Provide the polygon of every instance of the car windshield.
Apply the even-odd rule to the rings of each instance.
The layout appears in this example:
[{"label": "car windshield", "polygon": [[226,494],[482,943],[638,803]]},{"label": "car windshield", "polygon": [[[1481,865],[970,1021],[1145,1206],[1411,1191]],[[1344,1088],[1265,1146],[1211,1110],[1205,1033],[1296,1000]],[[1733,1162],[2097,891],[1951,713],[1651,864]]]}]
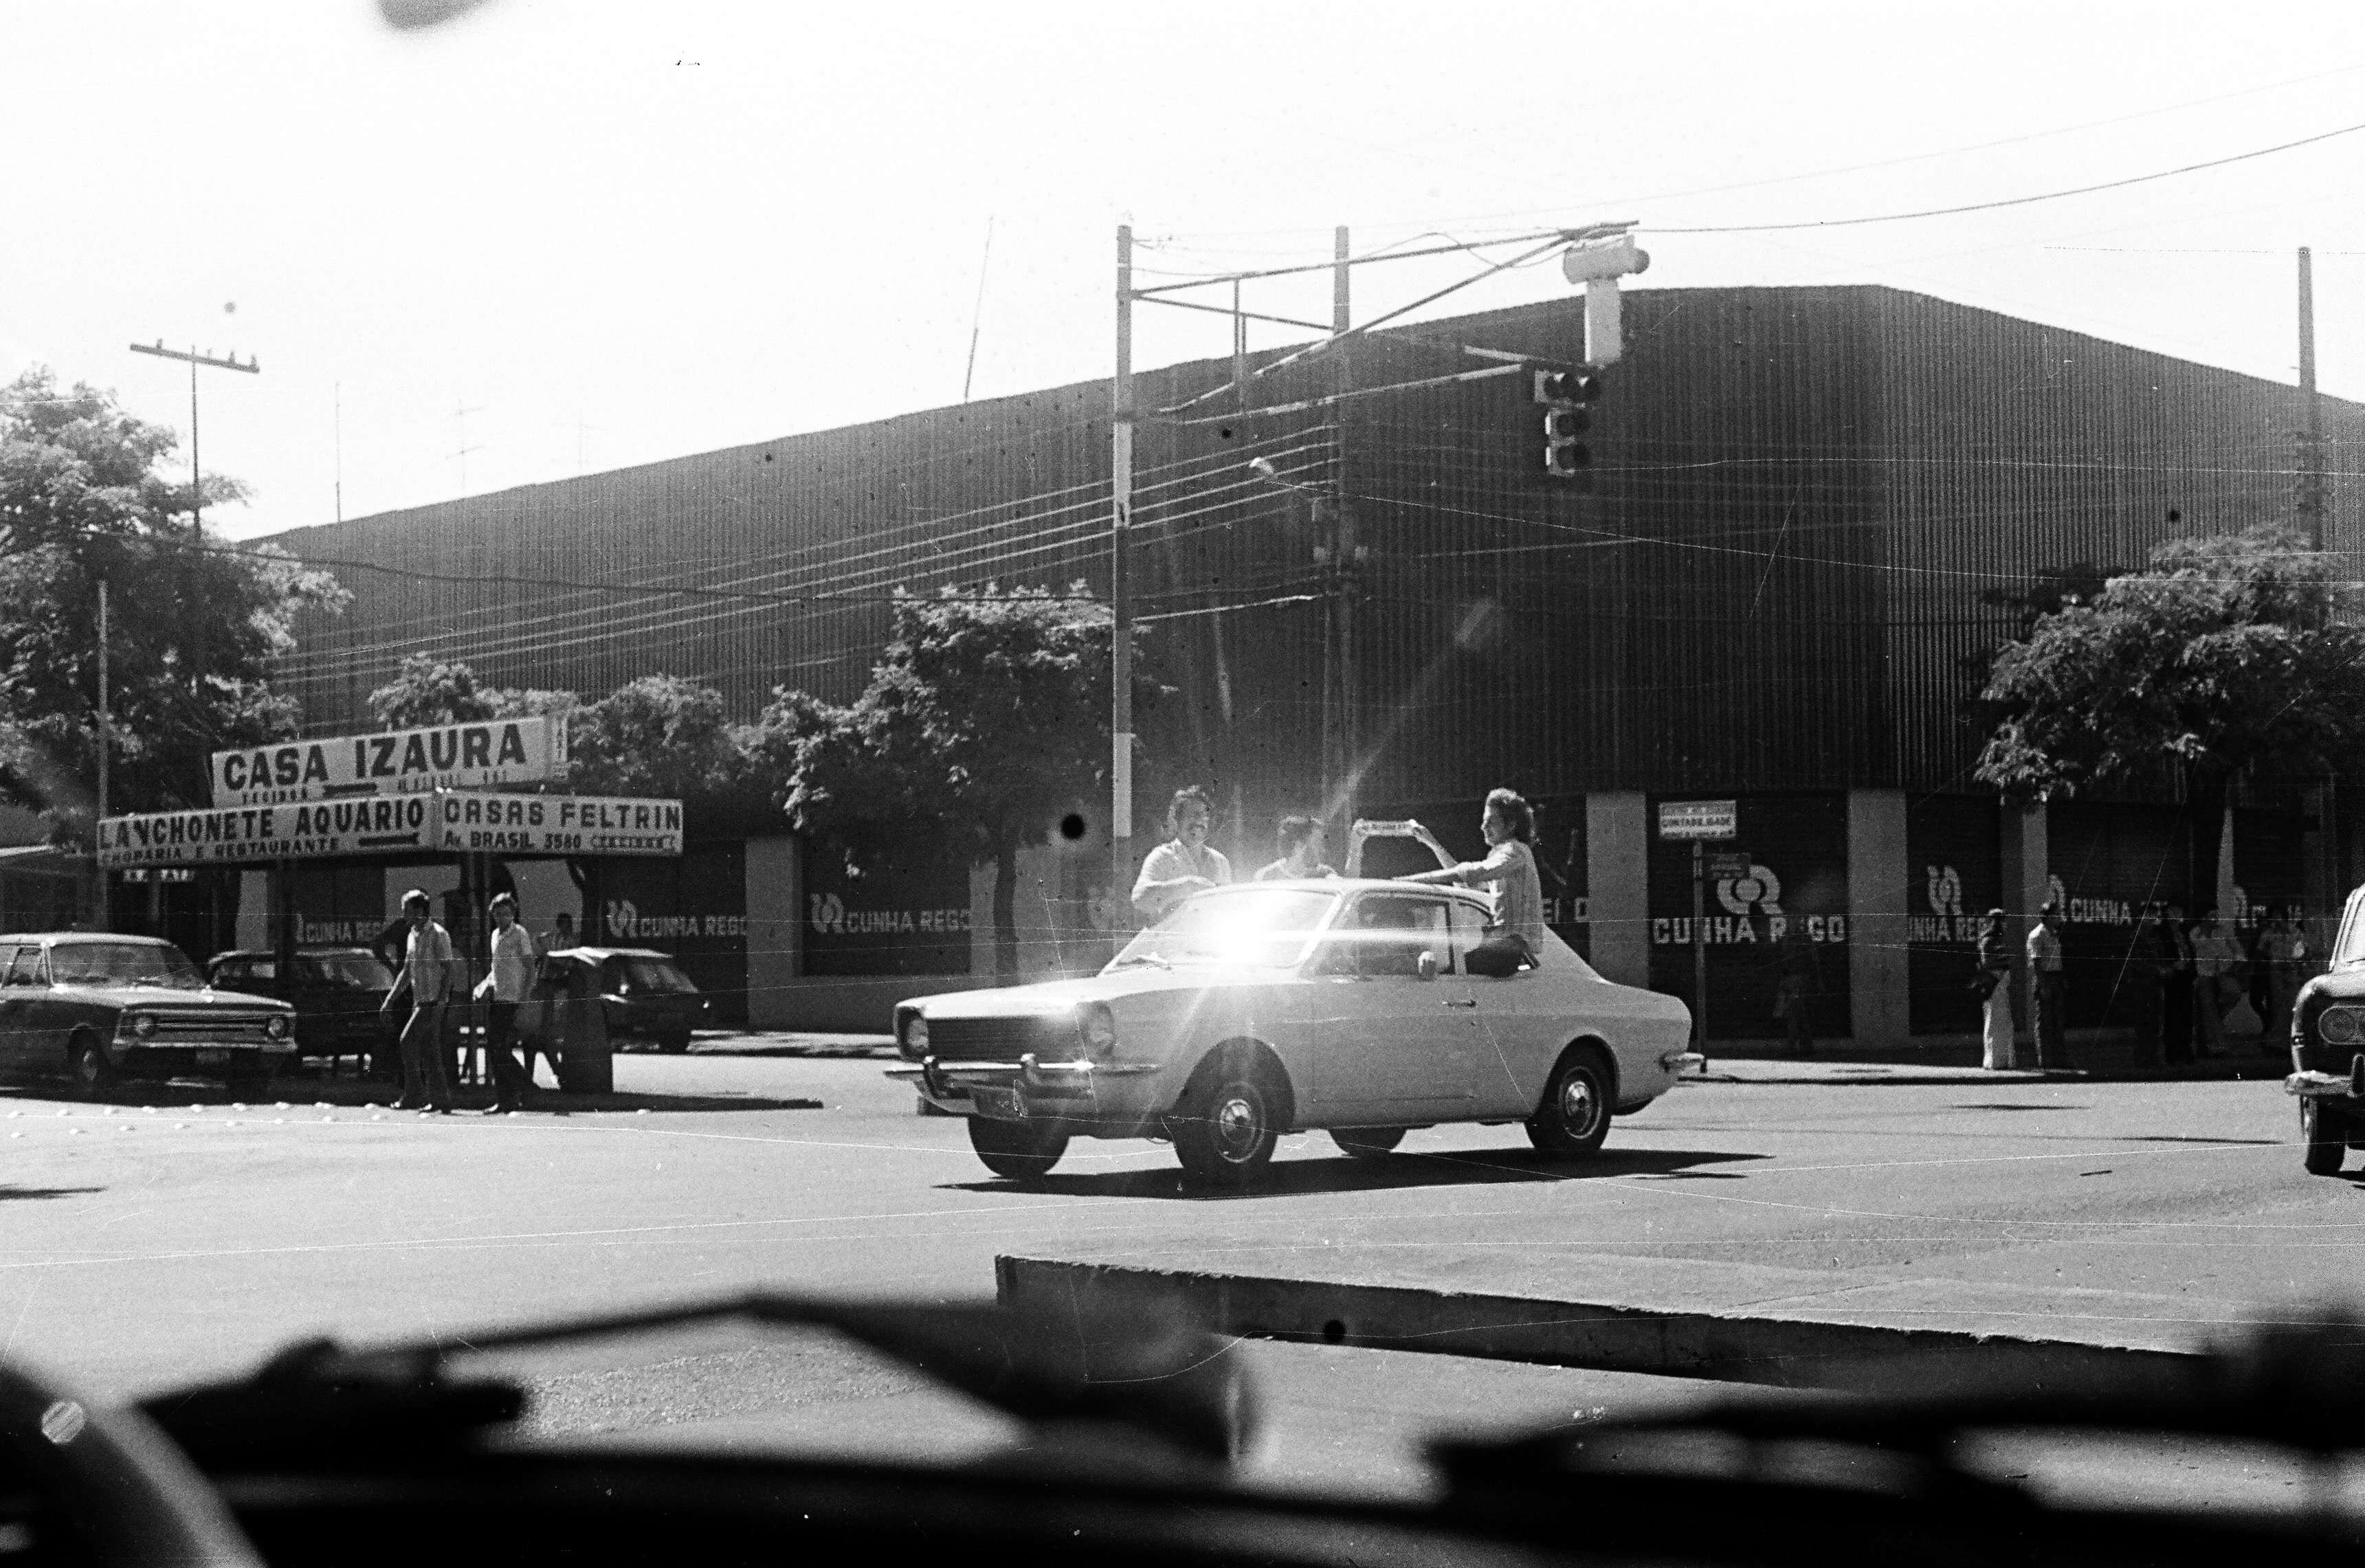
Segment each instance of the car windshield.
[{"label": "car windshield", "polygon": [[1141,966],[1222,965],[1285,969],[1295,965],[1338,900],[1335,893],[1304,889],[1245,888],[1207,893],[1187,901],[1159,924],[1136,935],[1107,967],[1112,970]]},{"label": "car windshield", "polygon": [[197,990],[203,981],[194,964],[174,946],[145,943],[73,943],[57,945],[51,951],[51,969],[57,983],[85,985],[121,984],[155,985],[177,989]]},{"label": "car windshield", "polygon": [[359,952],[314,955],[311,959],[320,978],[326,984],[339,989],[384,991],[392,989],[395,978],[391,969],[375,956]]},{"label": "car windshield", "polygon": [[611,960],[609,969],[610,983],[642,994],[695,994],[698,989],[694,982],[669,958],[625,956]]}]

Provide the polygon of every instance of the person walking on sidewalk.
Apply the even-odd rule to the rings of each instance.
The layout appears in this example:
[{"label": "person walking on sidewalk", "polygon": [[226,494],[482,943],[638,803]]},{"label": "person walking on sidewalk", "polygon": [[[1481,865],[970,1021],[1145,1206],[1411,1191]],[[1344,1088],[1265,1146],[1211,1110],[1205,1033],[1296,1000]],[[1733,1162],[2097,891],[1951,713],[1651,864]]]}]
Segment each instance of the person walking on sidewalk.
[{"label": "person walking on sidewalk", "polygon": [[2029,934],[2026,946],[2034,1002],[2034,1030],[2037,1068],[2041,1070],[2069,1068],[2066,1042],[2066,978],[2059,931],[2059,907],[2049,901],[2042,906],[2037,922]]},{"label": "person walking on sidewalk", "polygon": [[2224,1057],[2229,1054],[2224,1019],[2240,997],[2238,974],[2242,959],[2239,944],[2220,918],[2217,909],[2207,909],[2192,934],[2196,975],[2194,1010],[2200,1034],[2200,1053],[2206,1057]]},{"label": "person walking on sidewalk", "polygon": [[1982,1003],[1982,1069],[2000,1071],[2013,1067],[2013,1029],[2010,992],[2012,966],[2006,910],[1991,908],[1978,940],[1976,977],[1973,983]]},{"label": "person walking on sidewalk", "polygon": [[535,956],[532,937],[517,918],[517,903],[512,894],[501,893],[493,898],[488,910],[495,926],[488,940],[488,972],[473,992],[476,1000],[488,1005],[486,1046],[488,1063],[497,1086],[497,1102],[490,1114],[500,1114],[523,1109],[527,1077],[512,1048],[520,1006],[528,998],[532,981]]},{"label": "person walking on sidewalk", "polygon": [[399,1001],[407,996],[411,1006],[399,1037],[403,1089],[396,1108],[449,1113],[452,1109],[453,1092],[443,1040],[443,1023],[445,1002],[456,966],[451,939],[446,929],[432,920],[430,896],[417,888],[405,893],[401,905],[409,927],[402,969],[380,1010],[395,1014]]}]

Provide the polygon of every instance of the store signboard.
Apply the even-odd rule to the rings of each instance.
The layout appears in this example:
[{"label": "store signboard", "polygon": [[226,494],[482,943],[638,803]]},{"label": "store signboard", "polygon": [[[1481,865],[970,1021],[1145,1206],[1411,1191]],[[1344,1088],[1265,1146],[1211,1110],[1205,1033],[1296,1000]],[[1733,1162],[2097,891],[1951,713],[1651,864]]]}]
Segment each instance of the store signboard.
[{"label": "store signboard", "polygon": [[568,765],[566,719],[562,713],[455,723],[378,734],[331,737],[214,753],[211,758],[212,801],[217,808],[394,794],[426,794],[440,789],[474,789],[546,782],[566,778]]},{"label": "store signboard", "polygon": [[207,809],[105,818],[98,823],[98,863],[103,867],[218,865],[425,853],[479,852],[508,856],[678,856],[682,852],[683,808],[678,800],[441,791],[357,799]]},{"label": "store signboard", "polygon": [[1663,801],[1658,806],[1658,836],[1664,840],[1729,840],[1737,836],[1737,802],[1732,800],[1710,801]]},{"label": "store signboard", "polygon": [[683,806],[679,800],[439,791],[434,799],[439,845],[444,850],[502,855],[632,856],[680,856],[683,848]]}]

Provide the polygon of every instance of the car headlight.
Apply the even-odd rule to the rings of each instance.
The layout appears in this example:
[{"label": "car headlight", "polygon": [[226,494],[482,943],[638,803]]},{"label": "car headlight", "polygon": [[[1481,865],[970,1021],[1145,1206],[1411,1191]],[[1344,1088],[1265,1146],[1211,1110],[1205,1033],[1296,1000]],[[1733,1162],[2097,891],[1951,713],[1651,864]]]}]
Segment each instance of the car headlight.
[{"label": "car headlight", "polygon": [[275,1041],[286,1038],[289,1031],[288,1019],[285,1014],[273,1014],[267,1020],[264,1025],[264,1034],[267,1038]]},{"label": "car headlight", "polygon": [[142,1014],[136,1016],[131,1022],[131,1031],[136,1037],[146,1040],[153,1035],[157,1027],[157,1021],[154,1015]]},{"label": "car headlight", "polygon": [[2345,1046],[2358,1043],[2365,1035],[2365,1030],[2361,1030],[2359,1010],[2352,1006],[2336,1005],[2326,1008],[2318,1016],[2316,1023],[2320,1037],[2326,1044]]},{"label": "car headlight", "polygon": [[1078,1036],[1089,1057],[1103,1059],[1113,1052],[1116,1045],[1117,1036],[1112,1012],[1105,1003],[1092,1003],[1080,1008],[1077,1019]]}]

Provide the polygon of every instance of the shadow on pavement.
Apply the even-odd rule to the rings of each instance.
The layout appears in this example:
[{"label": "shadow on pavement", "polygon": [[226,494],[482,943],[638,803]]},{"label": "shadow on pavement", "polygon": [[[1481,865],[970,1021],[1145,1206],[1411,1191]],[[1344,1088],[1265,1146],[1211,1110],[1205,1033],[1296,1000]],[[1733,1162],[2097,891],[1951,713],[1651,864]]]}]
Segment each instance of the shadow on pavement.
[{"label": "shadow on pavement", "polygon": [[0,1185],[0,1202],[25,1200],[52,1199],[73,1195],[80,1195],[102,1192],[106,1189],[98,1186],[56,1187],[18,1187]]},{"label": "shadow on pavement", "polygon": [[1053,1173],[1026,1180],[987,1179],[940,1184],[953,1190],[986,1192],[1026,1191],[1058,1195],[1174,1199],[1187,1201],[1230,1200],[1517,1182],[1586,1181],[1635,1176],[1712,1175],[1696,1167],[1771,1159],[1765,1155],[1720,1151],[1635,1150],[1607,1152],[1582,1161],[1557,1160],[1532,1149],[1507,1148],[1502,1150],[1397,1153],[1374,1161],[1346,1158],[1290,1159],[1275,1161],[1251,1187],[1239,1190],[1211,1188],[1190,1183],[1177,1166],[1098,1173]]},{"label": "shadow on pavement", "polygon": [[[271,1099],[244,1100],[220,1085],[189,1082],[131,1085],[100,1097],[84,1096],[62,1085],[13,1085],[0,1091],[0,1101],[28,1106],[86,1107],[104,1114],[105,1108],[208,1108],[240,1106],[254,1109],[388,1109],[399,1092],[392,1085],[363,1081],[323,1082],[297,1081],[275,1084]],[[545,1088],[534,1092],[525,1115],[648,1111],[653,1113],[755,1112],[824,1109],[822,1100],[726,1093],[677,1094],[657,1092],[575,1093]],[[490,1089],[470,1086],[458,1091],[454,1103],[463,1114],[490,1107],[494,1097]]]}]

